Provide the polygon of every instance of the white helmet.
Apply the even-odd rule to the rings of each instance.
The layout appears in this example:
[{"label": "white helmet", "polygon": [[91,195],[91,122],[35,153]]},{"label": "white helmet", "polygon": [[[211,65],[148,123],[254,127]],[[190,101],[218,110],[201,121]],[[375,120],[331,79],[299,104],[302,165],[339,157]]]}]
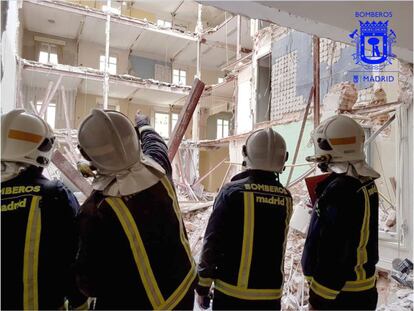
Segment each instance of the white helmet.
[{"label": "white helmet", "polygon": [[365,136],[363,128],[355,121],[347,116],[339,115],[328,118],[322,122],[311,134],[315,150],[315,155],[306,158],[307,161],[312,162],[324,162],[335,163],[357,161],[361,161],[365,160],[364,146]]},{"label": "white helmet", "polygon": [[6,161],[24,163],[40,167],[46,167],[49,163],[52,155],[55,139],[53,131],[49,125],[40,117],[26,112],[22,109],[15,109],[1,116],[2,141],[1,142],[1,160]]},{"label": "white helmet", "polygon": [[254,132],[248,137],[242,151],[246,168],[280,173],[284,170],[284,165],[288,157],[288,153],[286,150],[286,143],[282,136],[272,129],[268,128],[266,129],[261,129]]},{"label": "white helmet", "polygon": [[131,166],[140,160],[140,146],[135,128],[129,119],[121,113],[116,111],[105,111],[97,109],[93,109],[90,115],[85,118],[79,127],[78,138],[82,154],[89,160],[90,160],[97,169],[106,172],[118,172]]},{"label": "white helmet", "polygon": [[98,174],[94,179],[92,185],[95,190],[102,191],[105,195],[116,196],[128,195],[139,192],[148,188],[157,183],[165,173],[164,169],[160,165],[150,158],[143,155],[136,131],[132,123],[126,116],[119,112],[109,110],[105,111],[98,109],[93,109],[90,115],[85,118],[81,124],[78,133],[79,146],[82,155],[96,167]]}]

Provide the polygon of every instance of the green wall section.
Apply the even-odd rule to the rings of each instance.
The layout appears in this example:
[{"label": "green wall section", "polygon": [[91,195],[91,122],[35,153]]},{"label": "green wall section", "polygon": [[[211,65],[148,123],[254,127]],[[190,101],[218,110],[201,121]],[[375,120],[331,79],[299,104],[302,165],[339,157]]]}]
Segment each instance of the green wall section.
[{"label": "green wall section", "polygon": [[[274,126],[273,129],[283,136],[286,142],[287,148],[288,153],[289,151],[289,158],[286,164],[291,164],[292,162],[301,127],[301,122],[293,122],[291,123]],[[310,137],[311,132],[313,129],[313,121],[307,121],[305,127],[296,163],[306,163],[305,157],[314,153],[314,149],[313,145],[308,144]],[[308,170],[309,170],[310,166],[299,166],[294,169],[291,181],[293,181]],[[280,180],[283,185],[285,185],[288,177],[290,168],[286,168],[284,172],[280,176]]]},{"label": "green wall section", "polygon": [[[217,119],[222,119],[227,120],[230,122],[232,116],[232,112],[221,112],[216,114],[215,114],[208,117],[207,122],[207,139],[216,139],[217,137]],[[229,132],[230,130],[230,123],[229,125]]]}]

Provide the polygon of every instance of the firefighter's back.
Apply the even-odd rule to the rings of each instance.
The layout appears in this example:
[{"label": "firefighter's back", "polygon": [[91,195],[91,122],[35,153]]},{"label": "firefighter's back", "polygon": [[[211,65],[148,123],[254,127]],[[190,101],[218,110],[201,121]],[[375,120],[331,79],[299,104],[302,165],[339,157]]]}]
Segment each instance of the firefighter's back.
[{"label": "firefighter's back", "polygon": [[[195,266],[193,262],[175,193],[168,178],[164,177],[159,183],[143,191],[132,195],[121,197],[104,197],[98,193],[94,194],[96,200],[92,205],[87,203],[82,208],[80,219],[81,230],[94,231],[90,246],[84,245],[83,249],[89,253],[80,255],[89,262],[84,262],[79,258],[81,264],[85,265],[82,270],[87,271],[88,277],[94,279],[97,301],[96,305],[98,309],[151,309],[155,308],[168,309],[179,307],[181,303],[192,306],[194,283],[196,277]],[[191,298],[189,303],[185,301],[187,296]],[[84,236],[88,234],[83,232]]]},{"label": "firefighter's back", "polygon": [[219,268],[215,288],[221,293],[234,298],[249,300],[260,300],[266,297],[268,301],[280,299],[282,293],[283,273],[283,261],[289,221],[292,209],[292,199],[290,194],[278,181],[275,174],[270,172],[251,170],[236,176],[228,185],[222,189],[232,220],[226,225],[224,237],[224,254],[222,263]]},{"label": "firefighter's back", "polygon": [[69,296],[71,278],[70,269],[77,245],[74,222],[77,204],[74,198],[60,182],[49,181],[41,175],[37,168],[32,167],[17,177],[1,184],[2,203],[1,210],[1,216],[2,288],[2,309],[29,309],[37,307],[41,309],[56,309],[64,305],[65,297]]}]

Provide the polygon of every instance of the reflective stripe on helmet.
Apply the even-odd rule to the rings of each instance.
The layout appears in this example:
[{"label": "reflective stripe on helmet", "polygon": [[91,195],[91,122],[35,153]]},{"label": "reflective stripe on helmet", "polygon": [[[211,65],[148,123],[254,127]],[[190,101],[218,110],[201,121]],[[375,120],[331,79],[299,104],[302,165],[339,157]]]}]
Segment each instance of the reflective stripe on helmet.
[{"label": "reflective stripe on helmet", "polygon": [[356,143],[356,137],[354,136],[350,137],[338,138],[330,138],[329,141],[332,145],[345,145],[352,144]]},{"label": "reflective stripe on helmet", "polygon": [[43,137],[40,135],[35,134],[23,131],[18,130],[10,129],[8,134],[8,138],[25,141],[36,143],[38,143],[42,141]]}]

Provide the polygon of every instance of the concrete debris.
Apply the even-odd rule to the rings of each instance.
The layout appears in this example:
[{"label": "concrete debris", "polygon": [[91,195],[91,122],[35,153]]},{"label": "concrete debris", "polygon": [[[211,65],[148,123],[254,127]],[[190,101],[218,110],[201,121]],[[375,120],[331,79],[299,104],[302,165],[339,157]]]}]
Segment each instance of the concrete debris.
[{"label": "concrete debris", "polygon": [[402,286],[393,281],[383,277],[380,277],[377,283],[377,287],[379,294],[379,298],[377,306],[377,311],[392,311],[413,310],[413,305],[414,295],[412,289],[402,288]]},{"label": "concrete debris", "polygon": [[387,103],[387,97],[386,93],[382,87],[375,89],[373,93],[373,97],[370,102],[369,105],[382,105]]},{"label": "concrete debris", "polygon": [[403,103],[408,105],[412,103],[413,101],[413,64],[401,62],[400,60],[399,65],[399,77],[398,75],[400,91],[399,94],[399,101]]},{"label": "concrete debris", "polygon": [[391,210],[389,213],[385,222],[385,225],[390,228],[394,226],[395,226],[396,222],[396,212],[395,210]]},{"label": "concrete debris", "polygon": [[326,94],[323,101],[324,109],[329,110],[351,111],[358,98],[358,92],[354,84],[349,82],[343,82],[333,86],[330,91],[330,92]]},{"label": "concrete debris", "polygon": [[[207,207],[183,214],[184,223],[186,227],[188,235],[191,251],[197,263],[201,254],[202,247],[205,230],[207,226],[208,220],[211,214],[212,210],[212,206],[210,205]],[[185,208],[184,207],[180,202],[181,208]]]}]

